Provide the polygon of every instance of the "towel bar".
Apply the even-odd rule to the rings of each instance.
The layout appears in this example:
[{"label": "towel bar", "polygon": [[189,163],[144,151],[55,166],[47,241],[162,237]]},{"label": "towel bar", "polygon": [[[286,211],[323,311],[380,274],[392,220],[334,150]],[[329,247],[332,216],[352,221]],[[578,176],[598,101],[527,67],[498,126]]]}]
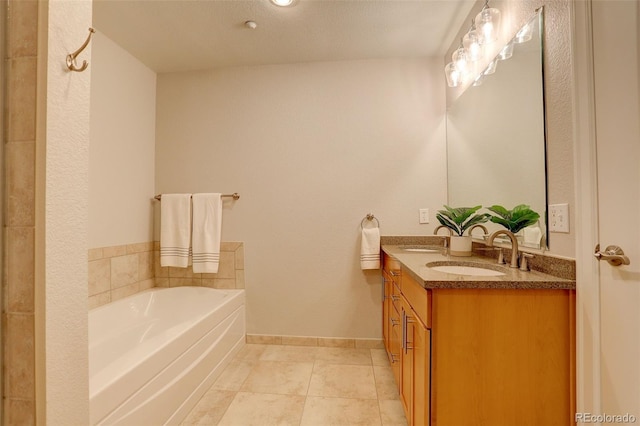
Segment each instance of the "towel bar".
[{"label": "towel bar", "polygon": [[[235,200],[237,200],[241,197],[240,196],[238,193],[235,193],[231,194],[222,194],[221,197],[225,198],[231,197]],[[159,201],[161,201],[162,194],[159,194],[154,197],[154,198]]]}]

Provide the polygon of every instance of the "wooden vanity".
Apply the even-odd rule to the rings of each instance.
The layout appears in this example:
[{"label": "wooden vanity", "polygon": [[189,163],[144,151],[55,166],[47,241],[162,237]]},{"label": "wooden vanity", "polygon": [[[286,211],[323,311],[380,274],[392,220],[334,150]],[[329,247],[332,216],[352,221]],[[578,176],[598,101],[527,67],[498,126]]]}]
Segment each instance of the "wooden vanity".
[{"label": "wooden vanity", "polygon": [[[453,426],[485,425],[490,426],[545,426],[574,424],[575,402],[575,281],[552,276],[535,271],[525,272],[514,270],[504,277],[462,276],[433,271],[424,264],[449,258],[443,253],[409,253],[396,246],[383,246],[384,299],[383,304],[383,334],[386,350],[393,369],[401,400],[410,425]],[[492,262],[485,258],[473,258],[473,261]]]}]

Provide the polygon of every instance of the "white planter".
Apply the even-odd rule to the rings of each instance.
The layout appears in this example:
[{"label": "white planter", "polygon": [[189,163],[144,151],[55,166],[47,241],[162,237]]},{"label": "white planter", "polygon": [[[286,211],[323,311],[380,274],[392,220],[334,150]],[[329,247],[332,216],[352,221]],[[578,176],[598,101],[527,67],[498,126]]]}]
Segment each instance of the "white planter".
[{"label": "white planter", "polygon": [[467,235],[468,236],[456,236],[452,235],[450,238],[450,247],[449,254],[453,256],[472,256],[472,237]]}]

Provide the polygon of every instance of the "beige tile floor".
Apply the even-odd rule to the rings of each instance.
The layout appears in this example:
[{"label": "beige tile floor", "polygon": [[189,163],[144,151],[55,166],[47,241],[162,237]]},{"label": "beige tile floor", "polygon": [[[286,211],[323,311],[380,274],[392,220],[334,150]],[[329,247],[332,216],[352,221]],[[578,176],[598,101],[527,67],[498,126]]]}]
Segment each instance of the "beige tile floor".
[{"label": "beige tile floor", "polygon": [[330,426],[375,425],[407,425],[392,373],[384,349],[366,349],[248,344],[236,356],[183,422],[182,426],[201,425],[265,426],[272,425]]}]

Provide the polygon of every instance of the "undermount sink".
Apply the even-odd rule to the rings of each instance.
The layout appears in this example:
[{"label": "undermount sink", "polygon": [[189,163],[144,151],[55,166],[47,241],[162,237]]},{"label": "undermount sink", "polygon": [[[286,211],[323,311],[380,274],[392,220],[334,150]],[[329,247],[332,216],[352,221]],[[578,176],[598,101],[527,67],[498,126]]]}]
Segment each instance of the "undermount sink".
[{"label": "undermount sink", "polygon": [[456,261],[438,261],[427,263],[426,266],[436,271],[452,274],[472,276],[502,276],[506,274],[500,270],[503,268],[497,266],[481,264],[472,262]]},{"label": "undermount sink", "polygon": [[416,245],[414,246],[400,246],[400,249],[404,251],[411,252],[431,253],[435,253],[443,251],[443,247],[431,246],[422,246]]}]

